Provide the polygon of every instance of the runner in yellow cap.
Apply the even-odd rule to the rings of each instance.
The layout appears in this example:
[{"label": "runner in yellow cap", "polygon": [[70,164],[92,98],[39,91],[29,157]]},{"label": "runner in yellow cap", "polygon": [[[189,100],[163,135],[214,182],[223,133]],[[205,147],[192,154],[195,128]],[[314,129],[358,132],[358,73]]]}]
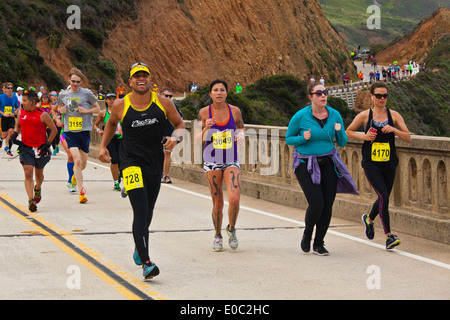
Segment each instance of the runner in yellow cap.
[{"label": "runner in yellow cap", "polygon": [[[132,91],[123,98],[116,100],[113,104],[110,116],[104,129],[102,142],[99,147],[99,159],[103,162],[110,162],[110,156],[106,147],[114,135],[117,125],[121,121],[122,131],[122,140],[119,150],[119,167],[122,173],[125,188],[133,210],[133,221],[132,228],[135,247],[134,260],[137,265],[142,265],[144,279],[150,279],[159,274],[159,269],[149,258],[149,227],[152,219],[154,207],[159,193],[164,160],[163,147],[170,150],[180,141],[185,127],[183,122],[172,101],[153,92],[150,77],[150,71],[147,65],[143,63],[136,63],[131,66],[129,84]],[[165,123],[166,118],[171,122],[175,129],[172,136],[164,137]]]}]

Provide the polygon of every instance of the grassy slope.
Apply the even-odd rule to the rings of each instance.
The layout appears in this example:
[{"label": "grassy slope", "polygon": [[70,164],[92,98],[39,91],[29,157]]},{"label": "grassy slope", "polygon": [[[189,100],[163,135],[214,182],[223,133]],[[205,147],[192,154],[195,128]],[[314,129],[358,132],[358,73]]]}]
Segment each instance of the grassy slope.
[{"label": "grassy slope", "polygon": [[77,1],[81,9],[81,30],[67,30],[66,21],[70,15],[66,13],[67,8],[74,1],[64,0],[0,0],[0,82],[10,81],[15,85],[28,86],[23,81],[39,77],[43,79],[50,90],[57,90],[65,87],[64,81],[49,67],[43,65],[44,60],[36,49],[36,37],[46,37],[49,42],[49,46],[56,47],[60,46],[64,37],[71,40],[66,48],[71,52],[74,65],[90,76],[90,80],[93,85],[97,85],[101,82],[112,85],[115,83],[116,71],[113,65],[99,55],[98,50],[102,43],[108,36],[108,30],[112,28],[116,17],[125,14],[129,16],[133,16],[133,0],[98,0],[94,1],[82,0]]},{"label": "grassy slope", "polygon": [[421,135],[440,136],[450,137],[450,46],[450,35],[442,37],[435,46],[426,59],[427,68],[412,79],[408,81],[404,81],[397,84],[391,84],[389,88],[390,96],[388,103],[388,107],[397,110],[402,114],[409,129],[413,133]]},{"label": "grassy slope", "polygon": [[366,13],[368,6],[373,4],[373,0],[318,0],[328,19],[335,28],[346,36],[350,48],[360,45],[366,47],[381,40],[385,43],[389,43],[410,31],[424,18],[432,14],[440,5],[444,7],[450,7],[450,0],[377,0],[381,5],[381,29],[369,30],[367,27],[367,20],[371,15],[371,13]]}]

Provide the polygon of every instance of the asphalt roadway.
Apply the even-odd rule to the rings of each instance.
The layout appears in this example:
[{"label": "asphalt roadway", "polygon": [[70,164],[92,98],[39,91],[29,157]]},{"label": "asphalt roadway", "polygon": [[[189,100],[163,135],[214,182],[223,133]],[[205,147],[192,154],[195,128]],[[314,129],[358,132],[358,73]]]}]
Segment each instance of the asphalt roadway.
[{"label": "asphalt roadway", "polygon": [[[84,174],[88,200],[86,204],[78,204],[78,194],[69,194],[66,186],[67,174],[65,153],[56,154],[45,168],[45,180],[42,190],[42,200],[34,214],[28,211],[22,168],[17,157],[11,158],[1,149],[0,173],[0,300],[110,300],[147,299],[204,301],[213,300],[352,300],[448,300],[450,296],[450,246],[398,233],[402,243],[397,249],[387,252],[384,247],[384,237],[377,223],[375,240],[370,241],[365,238],[362,224],[334,218],[325,240],[325,246],[330,252],[329,257],[302,253],[299,244],[303,230],[304,210],[280,205],[242,195],[237,228],[239,247],[235,252],[230,249],[224,232],[224,252],[212,252],[213,233],[211,215],[211,202],[207,187],[175,179],[171,185],[162,185],[150,231],[150,257],[160,268],[160,275],[149,281],[142,281],[142,269],[135,265],[132,258],[134,247],[131,231],[132,215],[129,200],[121,198],[120,193],[114,191],[109,167],[90,157]],[[229,222],[225,214],[224,227]]]}]

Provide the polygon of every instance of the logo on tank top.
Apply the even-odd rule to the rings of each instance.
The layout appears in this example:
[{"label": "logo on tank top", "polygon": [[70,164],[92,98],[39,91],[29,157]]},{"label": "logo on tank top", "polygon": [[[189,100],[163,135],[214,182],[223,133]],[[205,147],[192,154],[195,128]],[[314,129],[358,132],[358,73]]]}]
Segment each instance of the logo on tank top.
[{"label": "logo on tank top", "polygon": [[134,120],[131,125],[131,127],[135,128],[136,127],[144,127],[142,126],[152,125],[158,122],[158,119],[156,118],[152,118],[154,119],[137,120]]}]

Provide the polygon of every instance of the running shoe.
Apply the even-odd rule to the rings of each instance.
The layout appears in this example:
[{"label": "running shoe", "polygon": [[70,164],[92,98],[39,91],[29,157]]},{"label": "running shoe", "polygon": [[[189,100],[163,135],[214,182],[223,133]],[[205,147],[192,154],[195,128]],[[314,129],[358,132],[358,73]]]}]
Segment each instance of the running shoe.
[{"label": "running shoe", "polygon": [[390,234],[387,236],[386,243],[386,249],[391,249],[401,244],[400,240],[396,235]]},{"label": "running shoe", "polygon": [[301,248],[303,252],[307,253],[311,251],[310,250],[311,238],[304,235],[303,236],[300,245]]},{"label": "running shoe", "polygon": [[142,264],[141,260],[139,256],[136,247],[133,254],[133,258],[136,265],[141,266]]},{"label": "running shoe", "polygon": [[328,256],[329,254],[329,252],[324,248],[324,244],[323,243],[319,245],[317,245],[313,244],[313,253],[322,256]]},{"label": "running shoe", "polygon": [[33,199],[37,205],[41,200],[41,189],[37,190],[36,191],[36,187],[34,187],[34,197]]},{"label": "running shoe", "polygon": [[127,196],[127,192],[124,187],[123,189],[122,187],[121,194],[122,198],[126,198]]},{"label": "running shoe", "polygon": [[76,186],[77,185],[77,181],[76,180],[75,175],[72,175],[71,182],[73,186]]},{"label": "running shoe", "polygon": [[164,175],[164,176],[161,181],[162,183],[166,183],[171,184],[172,182],[169,176],[170,175]]},{"label": "running shoe", "polygon": [[362,214],[362,220],[364,224],[365,228],[365,234],[368,239],[372,240],[374,237],[374,224],[369,222],[368,219],[368,214],[364,214],[363,216]]},{"label": "running shoe", "polygon": [[215,236],[212,248],[213,253],[214,252],[222,252],[223,250],[223,240],[221,236]]},{"label": "running shoe", "polygon": [[232,231],[229,231],[229,224],[226,229],[226,232],[229,238],[228,242],[230,247],[232,250],[236,250],[238,246],[238,240],[236,235],[236,231],[234,227]]},{"label": "running shoe", "polygon": [[8,154],[6,155],[12,156],[13,156],[13,155],[9,149],[6,153]]},{"label": "running shoe", "polygon": [[4,148],[5,151],[8,151],[9,149],[8,145],[7,147],[6,145]]},{"label": "running shoe", "polygon": [[85,194],[86,192],[84,187],[80,190],[79,199],[79,203],[84,203],[88,201],[88,200]]},{"label": "running shoe", "polygon": [[77,188],[71,183],[67,183],[67,187],[68,187],[70,193],[73,193],[77,191]]},{"label": "running shoe", "polygon": [[144,280],[148,280],[151,279],[159,274],[159,269],[153,262],[149,261],[148,261],[142,266],[143,270],[143,274]]},{"label": "running shoe", "polygon": [[29,205],[28,209],[32,212],[34,212],[38,209],[37,208],[35,201],[33,199],[29,199]]},{"label": "running shoe", "polygon": [[56,154],[59,153],[59,148],[57,145],[55,149]]},{"label": "running shoe", "polygon": [[117,182],[115,182],[114,185],[113,190],[117,191],[121,191],[121,188],[119,183]]}]

